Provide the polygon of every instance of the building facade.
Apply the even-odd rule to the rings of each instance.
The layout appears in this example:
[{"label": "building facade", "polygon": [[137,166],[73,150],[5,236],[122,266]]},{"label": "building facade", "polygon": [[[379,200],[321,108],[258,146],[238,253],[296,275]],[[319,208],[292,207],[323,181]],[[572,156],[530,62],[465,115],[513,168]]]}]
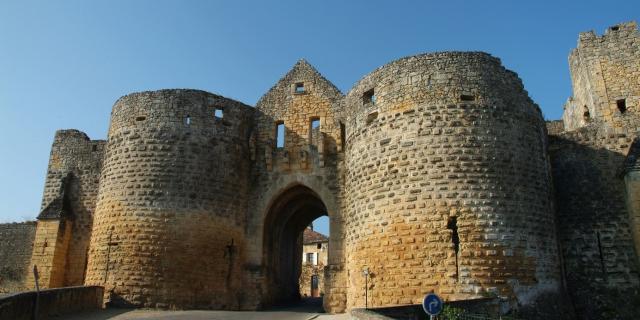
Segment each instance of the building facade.
[{"label": "building facade", "polygon": [[324,235],[313,230],[312,226],[305,228],[302,234],[302,268],[299,280],[299,292],[302,297],[320,297],[324,295],[324,268],[328,262],[328,246],[329,238]]}]

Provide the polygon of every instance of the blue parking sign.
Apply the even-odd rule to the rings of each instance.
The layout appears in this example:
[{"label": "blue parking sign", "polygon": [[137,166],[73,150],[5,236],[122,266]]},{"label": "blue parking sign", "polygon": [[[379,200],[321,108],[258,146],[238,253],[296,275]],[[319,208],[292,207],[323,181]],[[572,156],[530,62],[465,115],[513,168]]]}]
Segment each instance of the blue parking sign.
[{"label": "blue parking sign", "polygon": [[427,295],[424,297],[422,305],[424,310],[428,315],[434,316],[438,314],[442,311],[443,307],[443,302],[441,298],[435,294],[431,293]]}]

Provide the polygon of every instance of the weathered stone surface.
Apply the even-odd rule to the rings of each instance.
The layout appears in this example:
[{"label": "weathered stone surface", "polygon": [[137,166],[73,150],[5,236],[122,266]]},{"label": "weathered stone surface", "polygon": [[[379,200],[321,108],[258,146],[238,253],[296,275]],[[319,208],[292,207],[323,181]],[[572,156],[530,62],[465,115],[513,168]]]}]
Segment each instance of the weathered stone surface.
[{"label": "weathered stone surface", "polygon": [[[102,140],[90,140],[85,133],[76,130],[58,130],[55,136],[50,156],[40,214],[38,220],[30,267],[30,272],[36,265],[41,273],[40,284],[43,288],[82,285],[84,280],[95,207],[105,146],[106,142]],[[34,288],[35,284],[32,273],[28,272],[27,287]]]},{"label": "weathered stone surface", "polygon": [[[569,54],[569,60],[573,89],[573,96],[569,98],[564,107],[563,119],[566,130],[572,130],[584,126],[594,121],[601,121],[616,127],[637,128],[638,123],[633,120],[640,112],[640,56],[638,52],[640,45],[640,40],[636,22],[620,23],[609,28],[604,35],[599,36],[593,31],[585,32],[580,34],[577,47]],[[625,109],[621,110],[617,103],[624,100]]]},{"label": "weathered stone surface", "polygon": [[[362,306],[365,298],[363,268],[369,268],[371,275],[368,294],[370,306],[380,306],[419,303],[426,293],[433,291],[450,300],[475,298],[490,294],[497,294],[530,305],[539,294],[560,291],[560,269],[556,247],[540,245],[556,242],[549,167],[547,163],[545,125],[538,107],[530,100],[517,76],[500,65],[499,60],[483,53],[438,53],[405,58],[386,65],[363,78],[347,95],[345,111],[348,109],[346,163],[348,175],[345,188],[345,243],[349,289],[347,298],[349,307]],[[364,101],[363,96],[372,90],[375,94],[375,103]]]},{"label": "weathered stone surface", "polygon": [[[629,151],[633,141],[638,135],[640,120],[638,109],[640,94],[640,35],[634,22],[620,24],[609,28],[603,37],[590,32],[580,34],[578,48],[572,51],[569,58],[573,88],[573,96],[565,106],[563,117],[565,131],[550,130],[550,155],[555,191],[559,245],[561,251],[566,284],[579,318],[586,319],[618,318],[635,319],[640,312],[638,247],[634,248],[633,234],[638,234],[640,230],[636,217],[640,215],[637,203],[640,185],[635,182],[636,172],[633,166],[625,169],[625,155],[636,157],[636,152]],[[626,109],[619,109],[616,102],[625,99]]]},{"label": "weathered stone surface", "polygon": [[[239,308],[243,302],[240,293],[242,286],[242,267],[245,244],[244,228],[246,221],[249,163],[247,138],[253,109],[241,104],[210,93],[193,90],[163,90],[132,94],[121,98],[114,106],[104,161],[93,229],[86,283],[104,286],[111,299],[122,303],[148,307],[180,307]],[[215,109],[223,109],[223,119],[215,117]]]},{"label": "weathered stone surface", "polygon": [[[563,121],[545,122],[515,73],[504,68],[498,59],[481,52],[443,52],[406,57],[383,66],[359,80],[346,96],[302,59],[260,99],[255,108],[198,90],[165,90],[130,94],[115,102],[107,141],[92,141],[76,130],[59,131],[53,145],[41,211],[33,242],[31,265],[40,268],[43,287],[83,284],[104,285],[109,303],[168,308],[255,309],[300,298],[300,280],[316,270],[301,267],[302,231],[317,217],[328,215],[331,229],[323,280],[325,309],[331,313],[364,306],[365,289],[371,307],[418,303],[426,292],[435,291],[450,301],[488,296],[497,298],[526,317],[536,317],[536,305],[553,306],[545,317],[571,318],[564,306],[575,305],[579,318],[631,318],[638,313],[640,222],[640,187],[637,160],[640,148],[628,150],[638,135],[640,119],[637,113],[640,85],[638,32],[634,22],[612,27],[603,37],[584,32],[570,58],[574,95],[565,106]],[[278,125],[285,126],[282,144],[277,143]],[[564,303],[566,288],[573,303]],[[365,288],[364,268],[370,271]]]},{"label": "weathered stone surface", "polygon": [[27,268],[29,264],[31,256],[36,227],[36,222],[26,222],[22,223],[14,223],[0,224],[0,293],[14,292],[19,291],[26,290],[25,278],[28,272]]}]

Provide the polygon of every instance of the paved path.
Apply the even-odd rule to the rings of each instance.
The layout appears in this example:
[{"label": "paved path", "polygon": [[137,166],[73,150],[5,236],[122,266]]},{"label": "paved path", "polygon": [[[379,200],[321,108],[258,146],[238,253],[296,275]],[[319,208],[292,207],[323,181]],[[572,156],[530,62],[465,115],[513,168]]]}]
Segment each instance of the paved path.
[{"label": "paved path", "polygon": [[60,317],[55,319],[76,320],[136,320],[149,319],[172,320],[191,319],[198,320],[202,319],[219,320],[308,320],[312,319],[323,320],[347,320],[351,318],[346,314],[333,315],[323,314],[320,306],[315,303],[305,303],[296,306],[263,311],[205,311],[201,310],[181,311],[169,311],[138,309],[107,309],[89,313],[77,314],[72,316]]}]

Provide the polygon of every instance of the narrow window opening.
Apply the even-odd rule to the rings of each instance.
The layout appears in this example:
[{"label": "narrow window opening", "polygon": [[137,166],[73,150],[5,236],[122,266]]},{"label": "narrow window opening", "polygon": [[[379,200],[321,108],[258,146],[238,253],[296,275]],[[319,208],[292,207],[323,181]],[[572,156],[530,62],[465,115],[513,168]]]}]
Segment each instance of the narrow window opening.
[{"label": "narrow window opening", "polygon": [[318,137],[319,130],[320,124],[320,118],[318,117],[313,117],[311,118],[310,119],[310,126],[309,135],[310,143],[314,143]]},{"label": "narrow window opening", "polygon": [[284,122],[277,122],[276,125],[277,126],[276,131],[276,147],[279,148],[284,148],[285,136],[285,129]]},{"label": "narrow window opening", "polygon": [[473,101],[475,100],[475,96],[473,95],[461,95],[460,98],[461,101]]},{"label": "narrow window opening", "polygon": [[590,113],[587,106],[586,105],[584,106],[583,119],[585,122],[589,122],[590,120]]},{"label": "narrow window opening", "polygon": [[142,121],[146,120],[146,117],[144,116],[139,116],[134,120],[138,121]]},{"label": "narrow window opening", "polygon": [[367,116],[366,123],[369,124],[375,120],[378,116],[378,112],[373,112],[371,113]]},{"label": "narrow window opening", "polygon": [[191,124],[191,119],[190,115],[187,115],[185,119],[185,124],[188,126],[192,125]]},{"label": "narrow window opening", "polygon": [[605,275],[606,275],[606,271],[605,267],[603,250],[602,248],[601,237],[600,232],[596,232],[597,239],[597,243],[599,255],[601,270],[602,274]]},{"label": "narrow window opening", "polygon": [[363,94],[363,100],[364,104],[372,104],[372,105],[376,103],[376,96],[374,90],[375,89],[370,89]]},{"label": "narrow window opening", "polygon": [[458,255],[459,251],[460,241],[458,233],[457,221],[457,217],[450,217],[447,223],[447,229],[452,230],[451,240],[453,245],[454,245],[455,259],[456,271],[456,277],[459,278],[459,272]]},{"label": "narrow window opening", "polygon": [[322,244],[320,243],[317,244],[317,249],[322,249]]},{"label": "narrow window opening", "polygon": [[295,84],[295,93],[299,94],[304,93],[305,93],[305,89],[303,81]]},{"label": "narrow window opening", "polygon": [[346,140],[345,142],[346,134],[346,130],[345,126],[341,121],[340,123],[340,140],[342,148],[342,150],[345,150],[346,146]]},{"label": "narrow window opening", "polygon": [[626,100],[624,99],[620,99],[616,101],[616,103],[617,107],[620,112],[620,113],[624,114],[625,113],[627,109],[626,104]]},{"label": "narrow window opening", "polygon": [[311,119],[311,129],[314,129],[319,128],[320,124],[320,119],[316,117]]},{"label": "narrow window opening", "polygon": [[618,26],[612,26],[610,29],[613,31],[617,31],[621,28]]},{"label": "narrow window opening", "polygon": [[306,257],[307,259],[306,260],[307,264],[315,265],[316,264],[315,261],[315,257],[314,253],[307,253],[307,257]]},{"label": "narrow window opening", "polygon": [[221,108],[216,108],[214,112],[214,114],[215,118],[222,119],[224,115],[223,109]]}]

